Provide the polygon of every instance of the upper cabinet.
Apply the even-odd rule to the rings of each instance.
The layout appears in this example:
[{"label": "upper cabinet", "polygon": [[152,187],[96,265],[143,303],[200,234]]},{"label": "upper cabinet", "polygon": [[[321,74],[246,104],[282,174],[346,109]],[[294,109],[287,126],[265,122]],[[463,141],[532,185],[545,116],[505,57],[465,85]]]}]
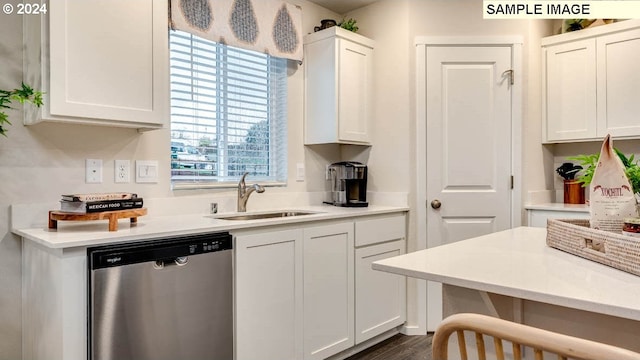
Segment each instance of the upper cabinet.
[{"label": "upper cabinet", "polygon": [[597,111],[598,117],[597,134],[600,138],[609,134],[617,137],[640,136],[640,122],[638,116],[640,112],[640,87],[640,61],[640,23],[636,27],[623,32],[612,33],[598,38],[596,43],[597,71]]},{"label": "upper cabinet", "polygon": [[637,60],[640,56],[640,21],[630,20],[608,25],[549,37],[542,39],[543,71],[543,142],[548,143],[597,140],[601,140],[608,134],[620,138],[640,138],[640,123],[637,119],[637,115],[640,111],[640,88],[636,87],[640,80],[640,64]]},{"label": "upper cabinet", "polygon": [[149,129],[160,128],[168,122],[169,108],[167,0],[131,0],[93,1],[57,0],[49,2],[47,15],[24,17],[24,81],[32,86],[45,92],[43,108],[25,111],[25,125],[34,124],[43,121],[52,121]]},{"label": "upper cabinet", "polygon": [[305,145],[333,143],[369,145],[370,140],[370,122],[372,103],[372,81],[374,41],[336,26],[305,36],[304,41],[305,96]]}]

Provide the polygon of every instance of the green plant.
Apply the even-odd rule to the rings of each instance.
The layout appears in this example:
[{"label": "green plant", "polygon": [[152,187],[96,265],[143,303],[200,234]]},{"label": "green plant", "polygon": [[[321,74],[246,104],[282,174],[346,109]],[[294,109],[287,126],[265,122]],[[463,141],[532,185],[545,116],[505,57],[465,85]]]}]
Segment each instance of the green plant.
[{"label": "green plant", "polygon": [[592,24],[595,20],[596,19],[566,19],[565,22],[567,28],[566,29],[567,32],[582,30]]},{"label": "green plant", "polygon": [[358,27],[356,24],[356,20],[352,18],[350,18],[347,20],[342,19],[344,20],[339,24],[340,27],[353,32],[357,32],[359,28]]},{"label": "green plant", "polygon": [[9,105],[13,101],[17,101],[23,104],[26,102],[31,103],[38,107],[40,107],[43,103],[42,97],[43,93],[42,92],[33,90],[29,85],[22,83],[20,89],[6,90],[0,90],[0,135],[6,136],[6,132],[5,125],[11,125],[11,123],[8,119],[8,116],[3,109],[12,109]]},{"label": "green plant", "polygon": [[580,155],[567,158],[570,160],[574,160],[579,162],[583,167],[581,174],[576,178],[582,185],[584,187],[588,186],[591,182],[599,159],[599,154],[591,154],[589,155]]},{"label": "green plant", "polygon": [[[567,159],[579,161],[584,168],[581,174],[576,178],[582,185],[584,187],[588,186],[592,181],[594,173],[598,163],[599,158],[599,154],[592,154],[588,155],[578,155]],[[640,165],[638,165],[638,161],[634,161],[634,156],[633,154],[628,157],[617,149],[614,149],[620,159],[625,167],[625,173],[631,184],[634,193],[640,192]]]}]

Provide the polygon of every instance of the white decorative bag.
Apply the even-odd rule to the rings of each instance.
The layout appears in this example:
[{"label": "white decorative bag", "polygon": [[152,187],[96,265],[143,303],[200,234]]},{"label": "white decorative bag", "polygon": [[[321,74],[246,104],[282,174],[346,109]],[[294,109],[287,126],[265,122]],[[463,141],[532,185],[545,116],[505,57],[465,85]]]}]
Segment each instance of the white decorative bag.
[{"label": "white decorative bag", "polygon": [[625,167],[613,147],[613,143],[608,134],[602,146],[598,163],[593,176],[590,186],[590,198],[591,228],[619,233],[621,233],[623,225],[624,219],[630,217],[636,217],[636,200],[629,181],[625,173]]}]

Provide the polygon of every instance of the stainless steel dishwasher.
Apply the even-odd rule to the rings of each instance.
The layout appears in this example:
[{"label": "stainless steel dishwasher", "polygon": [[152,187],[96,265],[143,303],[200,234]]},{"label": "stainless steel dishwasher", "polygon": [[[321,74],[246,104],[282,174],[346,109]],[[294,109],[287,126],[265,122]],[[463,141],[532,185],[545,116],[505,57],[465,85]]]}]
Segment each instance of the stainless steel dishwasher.
[{"label": "stainless steel dishwasher", "polygon": [[232,238],[228,233],[214,233],[159,239],[126,245],[105,246],[88,249],[89,275],[89,358],[94,360],[129,359],[143,360],[190,359],[233,360]]}]

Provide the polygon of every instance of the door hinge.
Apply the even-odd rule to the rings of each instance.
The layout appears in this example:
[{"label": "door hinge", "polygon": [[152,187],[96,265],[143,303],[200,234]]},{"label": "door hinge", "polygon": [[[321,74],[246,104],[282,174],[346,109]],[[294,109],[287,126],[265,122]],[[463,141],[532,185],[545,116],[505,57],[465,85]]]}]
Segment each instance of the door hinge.
[{"label": "door hinge", "polygon": [[503,78],[505,75],[509,76],[509,80],[511,85],[514,85],[514,70],[512,69],[511,69],[504,71],[502,74]]},{"label": "door hinge", "polygon": [[511,183],[510,186],[512,190],[514,187],[514,176],[512,175],[510,177],[510,181]]}]

